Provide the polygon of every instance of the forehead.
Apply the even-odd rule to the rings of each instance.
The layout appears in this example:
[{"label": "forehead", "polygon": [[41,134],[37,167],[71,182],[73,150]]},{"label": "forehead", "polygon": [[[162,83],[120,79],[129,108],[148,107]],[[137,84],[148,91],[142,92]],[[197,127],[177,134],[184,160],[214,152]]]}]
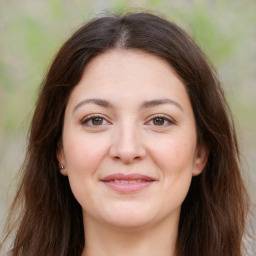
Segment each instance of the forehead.
[{"label": "forehead", "polygon": [[135,102],[135,100],[141,101],[144,100],[151,100],[154,98],[161,98],[172,97],[182,101],[189,101],[187,93],[184,84],[174,71],[166,60],[152,54],[137,50],[119,50],[110,50],[93,58],[85,67],[82,78],[72,92],[70,99],[72,101],[83,100],[84,97],[98,97],[107,98],[107,100],[118,101],[122,103],[129,101]]},{"label": "forehead", "polygon": [[114,78],[114,72],[117,71],[116,76],[119,73],[123,75],[127,73],[135,75],[139,78],[138,76],[146,73],[149,77],[150,76],[158,75],[157,72],[166,73],[172,73],[175,77],[179,79],[179,77],[171,67],[167,60],[155,55],[141,50],[135,49],[113,49],[105,52],[96,56],[87,64],[84,70],[84,76],[92,75],[94,73],[101,73],[101,75],[96,77],[97,79],[109,74]]}]

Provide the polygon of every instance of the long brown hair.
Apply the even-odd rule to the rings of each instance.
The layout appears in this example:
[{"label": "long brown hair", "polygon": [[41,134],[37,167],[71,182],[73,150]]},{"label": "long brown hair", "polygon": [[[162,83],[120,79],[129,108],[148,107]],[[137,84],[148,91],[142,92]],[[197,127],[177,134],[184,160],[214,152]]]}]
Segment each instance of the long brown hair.
[{"label": "long brown hair", "polygon": [[[240,172],[239,151],[233,121],[219,81],[214,70],[198,47],[187,34],[174,24],[164,19],[154,15],[145,13],[136,13],[122,16],[104,17],[93,20],[81,27],[61,48],[51,66],[42,85],[31,124],[28,148],[23,167],[23,176],[18,191],[11,209],[9,223],[16,223],[16,226],[9,226],[7,237],[15,230],[11,251],[11,255],[38,256],[48,255],[49,256],[80,255],[84,246],[84,234],[81,208],[71,192],[67,178],[59,173],[56,152],[62,133],[64,111],[72,89],[78,84],[86,64],[94,57],[110,49],[118,48],[127,49],[138,49],[159,56],[168,61],[184,83],[191,101],[196,121],[199,141],[205,143],[210,150],[208,162],[202,174],[192,179],[191,187],[185,200],[182,205],[179,225],[177,245],[177,255],[182,256],[242,256],[242,239],[245,229],[248,206],[248,198]],[[11,216],[17,216],[16,221]]]}]

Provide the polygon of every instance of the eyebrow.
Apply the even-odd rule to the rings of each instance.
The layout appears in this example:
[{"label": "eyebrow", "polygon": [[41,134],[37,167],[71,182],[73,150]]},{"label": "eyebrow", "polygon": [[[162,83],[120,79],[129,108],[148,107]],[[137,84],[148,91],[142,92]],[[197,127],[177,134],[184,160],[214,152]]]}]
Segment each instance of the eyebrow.
[{"label": "eyebrow", "polygon": [[[141,104],[139,108],[141,109],[145,108],[149,108],[154,107],[165,104],[169,104],[173,105],[177,107],[181,110],[183,111],[183,109],[181,106],[178,102],[168,98],[164,98],[162,99],[158,99],[145,101]],[[86,99],[82,101],[76,105],[73,111],[74,112],[80,107],[83,105],[91,103],[101,106],[105,108],[114,108],[114,105],[107,101],[103,99],[93,98],[89,98],[91,99]]]},{"label": "eyebrow", "polygon": [[76,105],[73,111],[74,112],[80,107],[83,105],[91,103],[107,108],[114,108],[114,107],[111,103],[107,101],[102,99],[92,98],[90,99],[86,99],[82,101]]},{"label": "eyebrow", "polygon": [[168,98],[164,98],[162,99],[157,99],[153,100],[145,101],[141,104],[140,108],[149,108],[164,104],[169,104],[173,105],[177,107],[181,110],[183,111],[183,109],[179,103],[178,102]]}]

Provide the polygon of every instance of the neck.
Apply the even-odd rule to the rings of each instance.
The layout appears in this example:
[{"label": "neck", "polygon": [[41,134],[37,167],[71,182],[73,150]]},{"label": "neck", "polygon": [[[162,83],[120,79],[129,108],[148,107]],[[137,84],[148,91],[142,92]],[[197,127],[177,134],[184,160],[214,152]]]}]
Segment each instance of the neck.
[{"label": "neck", "polygon": [[168,224],[166,221],[153,227],[127,228],[116,228],[105,226],[101,223],[94,222],[93,220],[88,221],[85,218],[85,247],[82,256],[126,256],[130,255],[137,256],[145,255],[150,256],[175,256],[175,248],[178,229],[178,222],[177,220],[173,226],[173,222]]}]

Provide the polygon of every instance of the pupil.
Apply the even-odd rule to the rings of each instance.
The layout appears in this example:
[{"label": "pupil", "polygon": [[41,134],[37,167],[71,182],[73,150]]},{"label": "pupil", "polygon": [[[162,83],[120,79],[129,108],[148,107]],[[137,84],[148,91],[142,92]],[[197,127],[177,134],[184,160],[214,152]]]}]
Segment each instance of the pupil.
[{"label": "pupil", "polygon": [[99,118],[96,118],[92,119],[92,121],[93,125],[101,125],[103,121],[103,119],[98,117]]},{"label": "pupil", "polygon": [[164,123],[164,119],[162,118],[158,118],[154,119],[154,124],[157,125],[163,125]]}]

